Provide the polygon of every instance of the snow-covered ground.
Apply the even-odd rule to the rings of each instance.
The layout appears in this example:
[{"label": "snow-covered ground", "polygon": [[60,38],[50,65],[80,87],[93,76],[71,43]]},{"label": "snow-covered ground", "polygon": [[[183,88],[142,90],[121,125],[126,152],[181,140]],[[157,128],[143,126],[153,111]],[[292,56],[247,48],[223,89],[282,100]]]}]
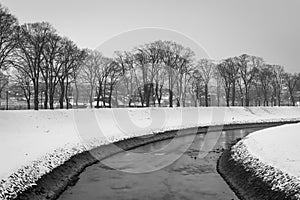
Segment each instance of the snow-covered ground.
[{"label": "snow-covered ground", "polygon": [[[40,111],[0,111],[0,156],[1,160],[0,171],[0,198],[14,197],[17,193],[33,185],[43,174],[47,173],[70,158],[71,156],[98,146],[127,138],[171,130],[176,130],[184,128],[211,125],[247,123],[280,121],[295,120],[300,120],[300,108],[294,107],[244,108],[240,107],[228,108],[213,107],[211,108],[150,108],[140,109],[99,109]],[[288,131],[294,130],[294,126],[287,126],[283,133],[288,135],[276,132],[272,136],[272,129],[267,131],[260,137],[256,134],[248,139],[251,152],[260,156],[272,164],[276,164],[276,158],[272,157],[272,151],[271,142],[268,142],[264,150],[261,150],[266,137],[275,137],[277,135],[282,141],[286,141],[287,147],[282,144],[276,144],[278,154],[281,159],[277,162],[278,167],[282,167],[292,173],[300,173],[294,168],[288,168],[293,164],[300,163],[297,159],[296,152],[291,146],[288,152],[284,152],[290,143],[295,147],[298,142],[291,137],[296,137],[296,133]],[[287,155],[294,151],[294,155],[289,156]],[[254,145],[256,139],[258,142],[257,146]],[[286,148],[282,150],[280,148]]]},{"label": "snow-covered ground", "polygon": [[271,184],[272,190],[284,192],[286,194],[291,195],[291,198],[296,199],[300,199],[300,144],[299,146],[300,136],[299,132],[300,128],[300,123],[296,124],[286,125],[261,130],[251,134],[239,142],[232,148],[234,160],[244,165],[248,170],[253,171],[256,176],[266,182]]},{"label": "snow-covered ground", "polygon": [[272,166],[282,170],[296,177],[300,178],[300,124],[294,124],[290,125],[285,125],[283,126],[270,128],[256,132],[247,137],[244,142],[249,152],[254,156],[258,158],[262,161]]}]

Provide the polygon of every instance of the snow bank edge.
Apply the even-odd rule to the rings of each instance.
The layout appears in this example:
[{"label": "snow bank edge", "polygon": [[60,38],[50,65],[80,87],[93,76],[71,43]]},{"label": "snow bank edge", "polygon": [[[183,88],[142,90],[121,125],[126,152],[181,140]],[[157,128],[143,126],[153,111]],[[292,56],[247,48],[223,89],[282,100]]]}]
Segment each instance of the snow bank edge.
[{"label": "snow bank edge", "polygon": [[265,163],[251,154],[248,150],[242,139],[229,149],[224,151],[218,161],[217,168],[219,173],[237,195],[241,200],[258,200],[262,199],[283,200],[300,200],[300,180],[284,172],[279,169]]}]

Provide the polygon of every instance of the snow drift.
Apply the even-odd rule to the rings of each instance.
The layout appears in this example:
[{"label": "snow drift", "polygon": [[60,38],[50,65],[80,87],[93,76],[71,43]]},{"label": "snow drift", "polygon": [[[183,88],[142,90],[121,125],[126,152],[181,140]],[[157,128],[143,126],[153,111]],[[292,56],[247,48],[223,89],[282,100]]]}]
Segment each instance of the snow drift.
[{"label": "snow drift", "polygon": [[[91,149],[101,145],[110,143],[128,138],[162,132],[169,130],[177,130],[186,128],[213,125],[289,121],[295,121],[300,120],[300,108],[290,107],[270,107],[266,108],[260,107],[245,108],[239,107],[230,108],[214,107],[207,108],[174,108],[112,109],[100,109],[40,111],[4,111],[0,112],[0,125],[1,129],[0,138],[1,143],[0,148],[0,154],[2,161],[0,168],[0,199],[8,199],[15,198],[17,194],[32,186],[43,175],[49,172],[54,168],[62,164],[67,160],[74,155]],[[254,148],[253,153],[257,152]]]}]

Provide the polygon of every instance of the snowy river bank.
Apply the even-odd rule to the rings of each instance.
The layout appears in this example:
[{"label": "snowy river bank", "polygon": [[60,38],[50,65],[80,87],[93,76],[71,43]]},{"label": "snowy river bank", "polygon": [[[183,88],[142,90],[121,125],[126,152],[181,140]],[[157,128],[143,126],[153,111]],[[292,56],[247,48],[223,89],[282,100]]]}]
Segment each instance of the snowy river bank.
[{"label": "snowy river bank", "polygon": [[[75,155],[105,145],[122,140],[140,136],[161,133],[172,130],[178,130],[187,128],[209,126],[213,125],[253,123],[300,121],[300,108],[285,108],[186,108],[182,109],[178,108],[122,109],[78,110],[63,111],[65,110],[51,111],[4,111],[0,113],[1,140],[0,155],[3,162],[0,168],[0,198],[5,199],[15,198],[21,192],[35,185],[38,180],[44,175],[54,170]],[[189,134],[191,133],[178,132],[176,134]],[[95,159],[94,154],[91,159]]]},{"label": "snowy river bank", "polygon": [[300,138],[299,132],[300,124],[295,124],[285,125],[258,131],[246,137],[233,146],[230,151],[226,151],[222,156],[220,160],[220,170],[223,176],[236,192],[248,197],[247,199],[272,199],[276,200],[289,199],[300,199],[300,148],[299,144]]}]

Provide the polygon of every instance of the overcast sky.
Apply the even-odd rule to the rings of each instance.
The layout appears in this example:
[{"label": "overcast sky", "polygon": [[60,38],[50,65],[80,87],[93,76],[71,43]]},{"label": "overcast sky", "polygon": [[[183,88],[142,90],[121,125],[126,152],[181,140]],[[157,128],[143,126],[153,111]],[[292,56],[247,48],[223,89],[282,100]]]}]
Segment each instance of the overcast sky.
[{"label": "overcast sky", "polygon": [[[263,57],[267,62],[284,65],[287,71],[300,72],[299,64],[300,52],[300,0],[294,0],[195,0],[113,0],[34,0],[1,0],[2,4],[10,9],[10,11],[18,17],[20,23],[42,21],[47,21],[54,25],[61,35],[67,36],[81,47],[94,49],[106,41],[112,41],[114,36],[126,32],[123,40],[114,40],[120,42],[107,42],[103,46],[121,50],[132,41],[142,42],[150,39],[155,35],[164,39],[168,37],[167,31],[157,31],[156,35],[151,28],[145,31],[136,31],[127,39],[131,30],[147,27],[154,27],[177,31],[183,35],[177,37],[179,42],[186,44],[183,40],[192,39],[204,49],[212,59],[220,59],[245,53]],[[176,41],[176,36],[170,33],[170,38]]]}]

